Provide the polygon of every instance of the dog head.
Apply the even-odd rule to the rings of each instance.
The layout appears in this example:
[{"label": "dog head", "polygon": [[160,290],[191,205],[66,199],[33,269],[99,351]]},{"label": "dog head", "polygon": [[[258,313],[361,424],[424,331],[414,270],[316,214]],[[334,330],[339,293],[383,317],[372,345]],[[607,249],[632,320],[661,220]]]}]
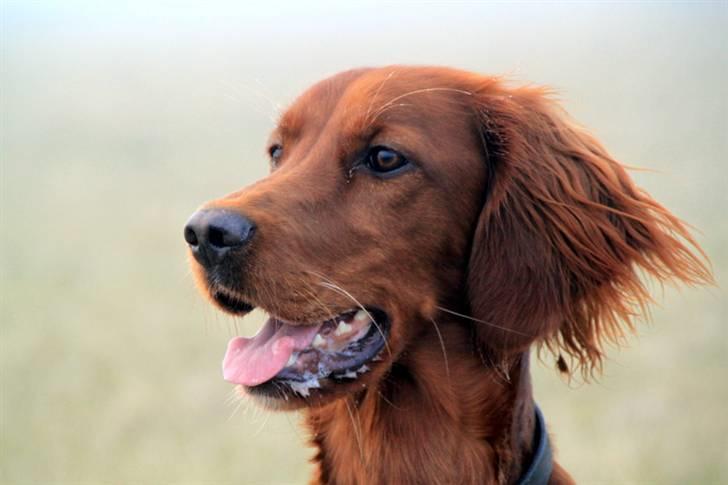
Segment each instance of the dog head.
[{"label": "dog head", "polygon": [[541,88],[511,88],[495,78],[443,68],[394,67],[348,71],[318,83],[299,97],[282,117],[269,142],[270,175],[247,188],[208,203],[192,216],[185,229],[197,282],[214,303],[230,313],[243,314],[258,306],[271,316],[255,338],[231,340],[224,364],[225,377],[278,408],[318,405],[378,383],[434,320],[445,313],[473,322],[473,345],[497,359],[506,359],[538,341],[569,356],[584,370],[600,365],[603,340],[617,338],[649,296],[637,273],[640,268],[660,279],[676,277],[693,283],[709,279],[708,271],[690,249],[694,243],[680,221],[635,186],[624,170],[587,132],[571,123]]}]

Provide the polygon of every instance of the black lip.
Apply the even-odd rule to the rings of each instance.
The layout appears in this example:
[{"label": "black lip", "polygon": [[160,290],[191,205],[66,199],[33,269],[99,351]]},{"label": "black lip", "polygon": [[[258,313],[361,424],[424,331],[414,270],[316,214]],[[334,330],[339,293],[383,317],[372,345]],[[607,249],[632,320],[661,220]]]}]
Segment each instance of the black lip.
[{"label": "black lip", "polygon": [[219,305],[227,312],[238,315],[243,315],[248,313],[254,309],[254,305],[220,290],[212,290],[212,297],[218,305]]}]

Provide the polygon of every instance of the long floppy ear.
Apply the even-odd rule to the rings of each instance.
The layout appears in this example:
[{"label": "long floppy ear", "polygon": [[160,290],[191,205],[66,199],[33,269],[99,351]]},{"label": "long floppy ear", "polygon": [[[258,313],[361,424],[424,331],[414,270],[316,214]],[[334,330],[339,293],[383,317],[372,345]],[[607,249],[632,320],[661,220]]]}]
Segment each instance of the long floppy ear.
[{"label": "long floppy ear", "polygon": [[486,153],[489,176],[485,201],[476,229],[468,268],[467,289],[472,316],[489,324],[476,326],[479,340],[490,354],[503,357],[539,342],[559,356],[559,366],[564,370],[563,351],[587,375],[601,368],[604,341],[619,342],[625,329],[633,330],[633,318],[644,311],[651,298],[640,273],[653,277],[662,282],[673,278],[693,285],[713,281],[704,261],[705,256],[681,221],[635,185],[622,166],[587,132],[573,124],[543,89],[529,87],[510,90],[493,81],[477,95],[476,111]]}]

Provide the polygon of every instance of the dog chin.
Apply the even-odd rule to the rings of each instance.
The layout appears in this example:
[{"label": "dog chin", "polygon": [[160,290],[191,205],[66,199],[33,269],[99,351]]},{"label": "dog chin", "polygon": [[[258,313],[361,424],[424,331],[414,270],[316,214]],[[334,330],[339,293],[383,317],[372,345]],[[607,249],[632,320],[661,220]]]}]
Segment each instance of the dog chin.
[{"label": "dog chin", "polygon": [[308,395],[304,397],[292,389],[273,380],[256,386],[247,386],[239,385],[235,386],[235,392],[240,398],[249,399],[262,408],[269,411],[292,411],[305,409],[318,408],[328,405],[340,399],[349,397],[372,388],[376,388],[379,381],[386,373],[389,366],[388,362],[382,361],[371,371],[355,380],[348,382],[335,381],[330,379],[322,380],[319,387],[308,391]]}]

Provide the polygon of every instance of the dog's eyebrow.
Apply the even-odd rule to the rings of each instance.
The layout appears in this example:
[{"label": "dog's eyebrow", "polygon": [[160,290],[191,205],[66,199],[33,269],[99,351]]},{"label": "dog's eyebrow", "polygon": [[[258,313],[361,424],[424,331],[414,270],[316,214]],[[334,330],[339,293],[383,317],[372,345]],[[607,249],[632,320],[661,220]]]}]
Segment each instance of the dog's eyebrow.
[{"label": "dog's eyebrow", "polygon": [[291,129],[291,124],[285,120],[281,120],[271,133],[271,138],[275,137],[280,138],[288,138],[293,136],[298,130]]},{"label": "dog's eyebrow", "polygon": [[294,106],[285,112],[281,117],[277,125],[273,130],[272,135],[276,135],[280,138],[292,138],[299,135],[305,123],[303,114]]}]

